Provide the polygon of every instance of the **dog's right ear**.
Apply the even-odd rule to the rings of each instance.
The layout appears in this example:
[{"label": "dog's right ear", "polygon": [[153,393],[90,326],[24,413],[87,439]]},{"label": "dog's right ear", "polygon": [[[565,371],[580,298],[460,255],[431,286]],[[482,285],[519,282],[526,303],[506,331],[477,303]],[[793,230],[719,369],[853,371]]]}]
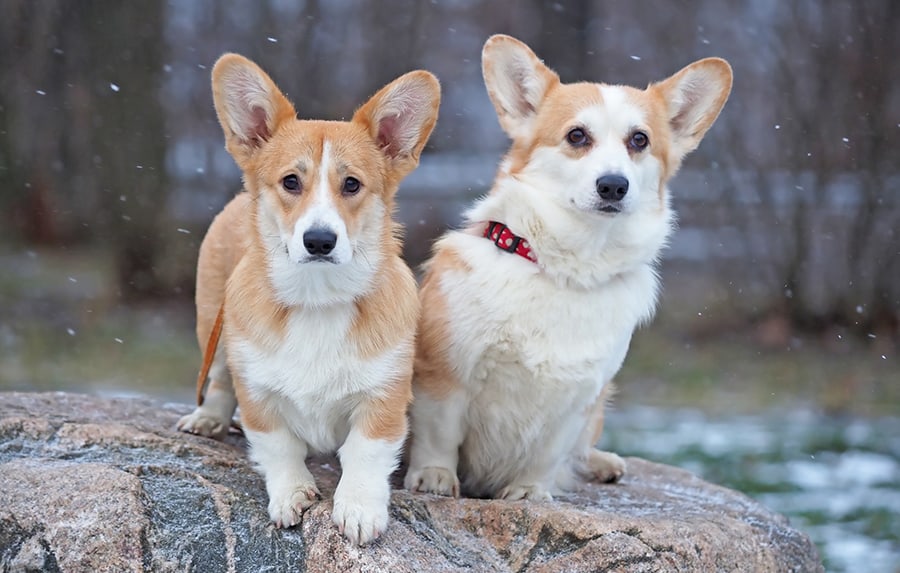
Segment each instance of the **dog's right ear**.
[{"label": "dog's right ear", "polygon": [[494,105],[502,128],[513,138],[526,134],[540,104],[551,87],[559,84],[559,76],[546,66],[541,61],[527,45],[516,39],[505,35],[494,35],[488,39],[483,48],[482,59],[483,76],[489,96]]},{"label": "dog's right ear", "polygon": [[247,58],[236,54],[225,54],[217,60],[212,72],[212,86],[215,109],[226,138],[226,148],[242,169],[256,150],[271,137],[283,122],[297,117],[294,107],[262,69]]}]

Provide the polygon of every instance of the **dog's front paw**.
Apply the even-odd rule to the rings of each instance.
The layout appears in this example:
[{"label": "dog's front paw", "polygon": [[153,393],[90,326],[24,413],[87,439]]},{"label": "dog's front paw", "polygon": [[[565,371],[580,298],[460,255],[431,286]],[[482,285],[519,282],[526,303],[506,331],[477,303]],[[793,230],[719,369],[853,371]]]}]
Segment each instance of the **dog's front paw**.
[{"label": "dog's front paw", "polygon": [[597,450],[592,448],[589,452],[585,463],[587,471],[590,477],[602,483],[611,483],[619,481],[626,471],[626,463],[621,457],[614,453]]},{"label": "dog's front paw", "polygon": [[387,503],[374,499],[356,499],[335,493],[332,518],[341,533],[352,543],[358,545],[365,545],[379,537],[386,529],[388,521],[388,510]]},{"label": "dog's front paw", "polygon": [[551,501],[553,498],[549,491],[539,485],[511,485],[502,489],[496,497],[500,499],[511,501],[526,499],[534,501]]},{"label": "dog's front paw", "polygon": [[299,523],[302,513],[316,501],[321,499],[321,495],[314,483],[302,483],[291,487],[286,487],[283,491],[271,493],[268,508],[270,518],[278,528],[286,528],[291,527]]},{"label": "dog's front paw", "polygon": [[440,467],[425,467],[420,470],[409,470],[404,481],[404,485],[407,490],[455,497],[459,497],[460,493],[460,484],[457,475],[452,471],[448,469]]},{"label": "dog's front paw", "polygon": [[177,423],[177,429],[184,432],[218,439],[222,439],[227,433],[231,424],[231,420],[225,420],[218,416],[207,411],[203,407],[199,407],[190,414],[183,416]]}]

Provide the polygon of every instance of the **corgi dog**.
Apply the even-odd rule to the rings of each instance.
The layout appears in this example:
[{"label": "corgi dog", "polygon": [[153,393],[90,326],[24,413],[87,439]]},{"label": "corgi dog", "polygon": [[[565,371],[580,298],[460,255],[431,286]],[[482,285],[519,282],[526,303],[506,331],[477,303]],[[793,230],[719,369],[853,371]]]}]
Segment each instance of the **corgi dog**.
[{"label": "corgi dog", "polygon": [[667,185],[687,153],[695,149],[718,115],[731,91],[732,73],[728,62],[715,58],[701,60],[642,90],[624,86],[589,83],[564,84],[523,42],[499,34],[486,41],[482,56],[484,80],[501,125],[513,142],[490,192],[467,211],[463,228],[446,233],[436,244],[420,289],[422,308],[415,360],[407,489],[446,495],[547,500],[555,493],[576,488],[586,477],[615,482],[626,470],[619,456],[593,448],[602,430],[603,409],[612,379],[623,363],[634,329],[654,314],[658,285],[655,264],[674,224]]},{"label": "corgi dog", "polygon": [[[440,99],[439,82],[425,70],[407,73],[381,89],[347,121],[299,120],[292,105],[263,70],[241,55],[225,54],[211,71],[214,102],[228,150],[242,171],[245,192],[235,197],[214,220],[200,248],[196,290],[198,340],[206,356],[211,358],[208,389],[197,410],[178,421],[179,430],[218,438],[227,432],[237,404],[252,459],[266,480],[269,516],[278,527],[292,527],[321,495],[305,461],[308,454],[337,452],[343,472],[333,498],[333,522],[353,544],[367,544],[385,530],[388,521],[389,481],[405,439],[419,306],[414,275],[401,258],[401,243],[393,217],[395,193],[401,180],[415,168],[436,121]],[[223,338],[217,343],[215,334],[220,323]]]}]

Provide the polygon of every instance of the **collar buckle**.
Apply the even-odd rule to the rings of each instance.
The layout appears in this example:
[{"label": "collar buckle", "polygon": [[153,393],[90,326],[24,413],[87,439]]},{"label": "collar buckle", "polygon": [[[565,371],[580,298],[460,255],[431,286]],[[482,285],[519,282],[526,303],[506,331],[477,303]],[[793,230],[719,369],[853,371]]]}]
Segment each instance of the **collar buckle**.
[{"label": "collar buckle", "polygon": [[483,236],[493,242],[497,248],[507,253],[516,254],[525,258],[533,262],[537,262],[531,250],[530,245],[521,237],[514,234],[505,224],[494,221],[490,221],[484,231]]},{"label": "collar buckle", "polygon": [[[490,239],[500,249],[509,253],[515,253],[522,239],[512,233],[506,225],[498,222],[490,222],[487,230],[485,236]],[[509,244],[505,244],[509,240]]]}]

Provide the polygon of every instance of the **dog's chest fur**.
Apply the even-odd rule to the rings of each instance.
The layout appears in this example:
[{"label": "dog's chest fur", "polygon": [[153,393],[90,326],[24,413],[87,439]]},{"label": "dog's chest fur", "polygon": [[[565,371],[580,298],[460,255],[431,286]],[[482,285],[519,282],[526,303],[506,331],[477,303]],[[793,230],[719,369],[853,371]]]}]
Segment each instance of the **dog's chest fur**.
[{"label": "dog's chest fur", "polygon": [[229,355],[250,395],[281,416],[298,436],[302,437],[314,451],[327,452],[336,450],[347,437],[353,410],[365,396],[377,391],[401,365],[403,352],[411,352],[411,342],[372,358],[363,358],[347,337],[357,311],[354,304],[348,303],[319,308],[294,309],[287,317],[285,331],[277,341],[264,341],[232,336],[229,340]]}]

